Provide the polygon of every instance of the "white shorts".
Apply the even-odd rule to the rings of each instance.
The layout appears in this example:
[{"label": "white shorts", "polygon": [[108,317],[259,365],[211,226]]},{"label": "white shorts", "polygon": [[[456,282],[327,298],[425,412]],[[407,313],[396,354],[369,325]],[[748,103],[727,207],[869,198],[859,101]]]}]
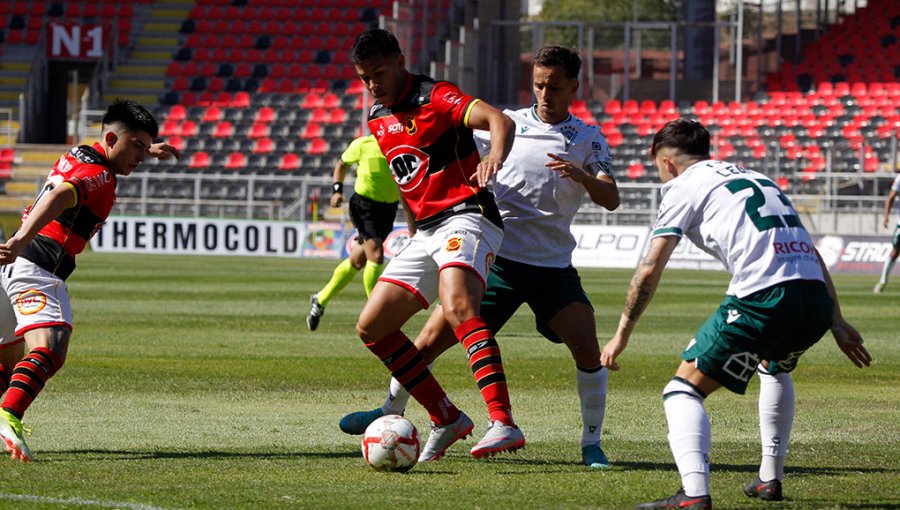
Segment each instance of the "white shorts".
[{"label": "white shorts", "polygon": [[418,230],[401,252],[391,259],[379,280],[402,286],[414,294],[422,303],[425,309],[439,296],[439,272],[445,268],[453,266],[467,268],[476,274],[484,285],[496,254],[500,247],[504,231],[479,214],[467,213],[449,217],[435,227],[427,230]]},{"label": "white shorts", "polygon": [[14,312],[16,320],[15,335],[20,336],[30,330],[43,327],[60,326],[72,328],[72,312],[66,282],[25,258],[17,258],[14,263],[2,267],[0,281]]}]

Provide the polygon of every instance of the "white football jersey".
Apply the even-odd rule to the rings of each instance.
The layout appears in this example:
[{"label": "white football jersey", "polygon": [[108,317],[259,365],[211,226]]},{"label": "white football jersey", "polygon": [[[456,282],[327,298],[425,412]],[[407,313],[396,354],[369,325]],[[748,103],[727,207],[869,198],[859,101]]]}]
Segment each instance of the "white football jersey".
[{"label": "white football jersey", "polygon": [[[891,189],[892,190],[899,194],[900,194],[900,175],[897,175],[894,180],[892,184]],[[900,217],[898,217],[898,225],[900,225]]]},{"label": "white football jersey", "polygon": [[741,298],[778,283],[796,279],[824,280],[812,239],[803,226],[796,211],[775,183],[764,175],[727,162],[708,160],[693,164],[681,175],[662,186],[663,195],[657,219],[651,237],[685,235],[699,247],[722,262],[732,277],[727,293]]},{"label": "white football jersey", "polygon": [[[582,120],[570,115],[565,121],[555,124],[548,124],[541,121],[532,108],[504,111],[516,124],[515,140],[510,153],[494,180],[493,189],[504,224],[504,237],[499,256],[518,262],[544,267],[568,267],[571,263],[572,253],[576,245],[570,226],[586,192],[584,186],[567,178],[561,178],[558,172],[545,166],[550,159],[546,154],[553,153],[595,176],[600,172],[611,176],[611,165],[608,145],[598,126],[585,124]],[[475,131],[476,140],[483,155],[489,150],[489,131]]]}]

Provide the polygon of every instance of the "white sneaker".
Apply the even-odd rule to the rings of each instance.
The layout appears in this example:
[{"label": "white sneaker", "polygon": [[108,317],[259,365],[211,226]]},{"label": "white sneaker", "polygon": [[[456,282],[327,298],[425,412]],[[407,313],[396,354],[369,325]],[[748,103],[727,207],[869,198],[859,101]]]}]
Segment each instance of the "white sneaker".
[{"label": "white sneaker", "polygon": [[882,293],[886,285],[885,283],[880,282],[875,285],[873,292],[874,294],[878,294]]},{"label": "white sneaker", "polygon": [[507,451],[511,452],[519,449],[525,446],[525,437],[521,430],[517,427],[505,424],[499,421],[493,421],[489,426],[483,438],[470,451],[471,455],[477,458],[481,458],[495,455],[501,452]]},{"label": "white sneaker", "polygon": [[474,427],[472,420],[465,413],[461,412],[459,418],[453,423],[443,426],[432,425],[432,429],[419,457],[417,462],[425,462],[437,460],[442,456],[447,448],[455,442],[470,435]]},{"label": "white sneaker", "polygon": [[11,458],[27,462],[33,458],[29,448],[24,441],[24,428],[19,418],[16,417],[4,410],[0,410],[0,437],[5,445],[6,450],[11,454]]}]

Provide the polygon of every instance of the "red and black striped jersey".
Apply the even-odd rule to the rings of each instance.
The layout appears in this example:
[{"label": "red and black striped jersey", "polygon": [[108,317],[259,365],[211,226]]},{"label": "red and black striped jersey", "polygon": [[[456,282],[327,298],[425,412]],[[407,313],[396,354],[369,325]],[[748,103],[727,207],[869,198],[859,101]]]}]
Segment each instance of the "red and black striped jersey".
[{"label": "red and black striped jersey", "polygon": [[394,178],[415,217],[416,224],[424,228],[449,215],[462,212],[478,211],[496,223],[501,223],[492,195],[478,185],[475,174],[480,158],[471,129],[467,127],[468,116],[478,99],[474,99],[449,82],[435,81],[427,76],[409,74],[400,101],[390,105],[376,103],[370,111],[368,124],[388,162]]},{"label": "red and black striped jersey", "polygon": [[20,255],[48,271],[63,279],[67,278],[75,268],[75,256],[83,251],[87,243],[106,220],[115,204],[117,179],[111,170],[102,145],[96,143],[92,146],[77,146],[60,158],[51,171],[42,190],[32,205],[24,210],[23,222],[37,203],[51,190],[61,185],[70,185],[76,194],[75,204],[41,229],[36,237],[25,247]]}]

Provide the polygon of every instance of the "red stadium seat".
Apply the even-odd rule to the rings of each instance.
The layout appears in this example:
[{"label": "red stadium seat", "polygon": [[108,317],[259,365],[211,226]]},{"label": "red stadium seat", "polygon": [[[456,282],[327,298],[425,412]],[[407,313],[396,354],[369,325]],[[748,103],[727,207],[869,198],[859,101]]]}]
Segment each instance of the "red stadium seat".
[{"label": "red stadium seat", "polygon": [[266,154],[271,153],[274,148],[273,142],[270,138],[262,137],[257,139],[253,147],[252,152],[255,154]]},{"label": "red stadium seat", "polygon": [[250,138],[258,138],[267,137],[269,134],[269,127],[266,123],[256,121],[251,127],[247,136]]},{"label": "red stadium seat", "polygon": [[298,155],[293,153],[287,153],[282,156],[278,166],[279,170],[286,171],[291,171],[296,170],[300,168],[300,159]]},{"label": "red stadium seat", "polygon": [[222,117],[223,113],[220,107],[216,106],[207,107],[201,117],[201,122],[215,122],[219,121]]},{"label": "red stadium seat", "polygon": [[204,151],[197,151],[193,156],[188,166],[192,169],[204,169],[209,167],[210,163],[210,158],[208,153]]},{"label": "red stadium seat", "polygon": [[322,136],[322,129],[320,124],[312,123],[307,123],[301,131],[300,138],[308,140],[318,138]]},{"label": "red stadium seat", "polygon": [[224,166],[226,169],[233,170],[239,170],[245,168],[247,164],[247,158],[243,153],[239,152],[231,152],[228,156]]},{"label": "red stadium seat", "polygon": [[319,155],[323,154],[327,152],[329,148],[329,144],[325,139],[321,138],[314,138],[310,143],[307,149],[307,152],[312,155]]},{"label": "red stadium seat", "polygon": [[645,175],[645,171],[644,167],[642,163],[636,162],[628,166],[627,171],[627,175],[630,179],[634,180],[639,179]]},{"label": "red stadium seat", "polygon": [[234,130],[233,125],[227,121],[223,121],[216,124],[212,133],[212,137],[221,138],[232,137],[234,134]]}]

